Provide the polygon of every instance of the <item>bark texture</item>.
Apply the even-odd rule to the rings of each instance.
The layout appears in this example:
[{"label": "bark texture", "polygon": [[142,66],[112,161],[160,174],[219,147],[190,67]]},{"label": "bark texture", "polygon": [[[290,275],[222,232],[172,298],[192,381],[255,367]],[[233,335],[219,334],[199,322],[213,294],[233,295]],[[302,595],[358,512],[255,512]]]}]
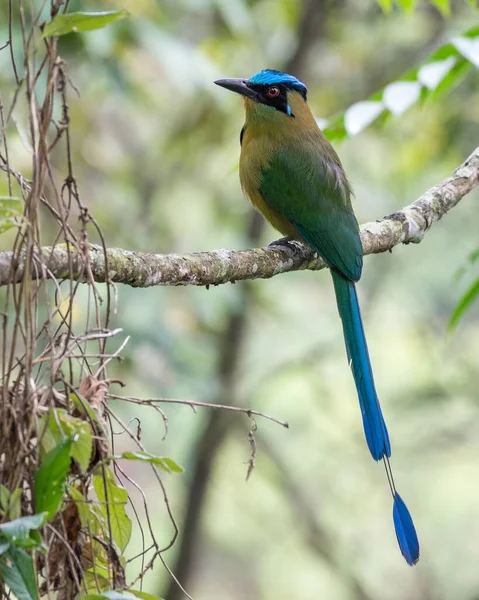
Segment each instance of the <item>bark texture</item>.
[{"label": "bark texture", "polygon": [[[190,285],[203,286],[216,285],[248,279],[270,278],[281,273],[304,269],[319,270],[326,266],[309,247],[296,243],[292,245],[240,250],[228,250],[224,249],[186,254],[152,254],[116,248],[108,248],[105,253],[101,246],[88,245],[81,249],[64,245],[43,248],[35,253],[31,273],[33,280],[42,277],[61,279],[72,278],[83,280],[90,269],[95,281],[119,283],[141,288],[159,285],[167,286]],[[429,229],[466,195],[479,185],[479,146],[450,177],[428,190],[412,204],[382,219],[361,225],[361,238],[365,255],[384,252],[401,243],[419,243]],[[24,264],[21,260],[14,264],[13,252],[0,252],[0,285],[22,281]]]}]

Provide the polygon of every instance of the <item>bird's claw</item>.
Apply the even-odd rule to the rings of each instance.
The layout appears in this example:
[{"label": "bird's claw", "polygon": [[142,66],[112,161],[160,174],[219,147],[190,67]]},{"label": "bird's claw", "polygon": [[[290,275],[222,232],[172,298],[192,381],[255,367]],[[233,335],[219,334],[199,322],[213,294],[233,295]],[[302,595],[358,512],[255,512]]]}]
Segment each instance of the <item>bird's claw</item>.
[{"label": "bird's claw", "polygon": [[304,246],[305,246],[302,242],[291,237],[284,237],[270,243],[267,247],[276,248],[282,248],[286,247],[291,251],[295,253],[299,251],[304,250]]},{"label": "bird's claw", "polygon": [[291,248],[294,244],[293,245],[294,239],[288,236],[275,240],[268,244],[268,247],[287,247]]}]

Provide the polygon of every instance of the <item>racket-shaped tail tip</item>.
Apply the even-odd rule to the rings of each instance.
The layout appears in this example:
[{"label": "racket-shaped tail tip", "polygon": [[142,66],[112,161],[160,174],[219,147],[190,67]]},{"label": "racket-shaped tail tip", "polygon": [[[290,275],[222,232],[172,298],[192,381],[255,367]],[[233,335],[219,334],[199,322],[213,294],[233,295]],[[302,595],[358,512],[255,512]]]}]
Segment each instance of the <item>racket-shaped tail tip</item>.
[{"label": "racket-shaped tail tip", "polygon": [[397,538],[400,549],[405,559],[410,566],[414,565],[418,562],[420,553],[419,543],[413,521],[408,509],[397,491],[394,496],[393,515],[394,524]]}]

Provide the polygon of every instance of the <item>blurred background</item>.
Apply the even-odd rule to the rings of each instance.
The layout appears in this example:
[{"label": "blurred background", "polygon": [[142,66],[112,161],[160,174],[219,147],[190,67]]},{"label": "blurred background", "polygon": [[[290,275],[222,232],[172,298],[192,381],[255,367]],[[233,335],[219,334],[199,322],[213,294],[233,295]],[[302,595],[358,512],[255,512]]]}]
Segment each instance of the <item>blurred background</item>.
[{"label": "blurred background", "polygon": [[[392,503],[383,468],[372,461],[365,443],[354,385],[347,362],[329,273],[297,272],[275,278],[214,288],[119,288],[117,308],[112,324],[132,336],[121,361],[109,373],[126,383],[125,394],[143,398],[167,397],[252,407],[289,422],[289,430],[258,418],[256,469],[246,484],[250,422],[245,415],[165,405],[170,431],[164,441],[161,417],[148,408],[117,402],[113,406],[125,421],[140,418],[143,442],[151,453],[173,457],[186,472],[166,478],[168,496],[182,534],[165,559],[194,600],[312,600],[479,599],[479,310],[476,302],[451,335],[447,328],[452,310],[477,273],[467,258],[479,245],[479,193],[473,193],[427,234],[423,243],[366,259],[359,292],[377,386],[391,436],[396,483],[415,519],[423,554],[414,570],[406,566],[397,546],[392,521]],[[240,191],[238,176],[239,136],[244,114],[239,98],[212,85],[219,77],[248,77],[265,66],[292,72],[308,85],[310,107],[323,120],[365,98],[425,60],[442,43],[479,22],[479,12],[468,2],[456,0],[448,18],[426,1],[408,15],[397,9],[384,14],[374,0],[114,0],[70,1],[69,11],[127,8],[132,17],[99,31],[60,38],[60,51],[79,96],[70,90],[73,167],[83,198],[100,225],[108,246],[163,253],[257,246],[279,237],[255,215]],[[479,143],[479,95],[477,72],[473,70],[452,91],[397,118],[386,119],[336,146],[356,193],[355,209],[359,222],[378,219],[414,201],[422,192],[447,177]],[[146,467],[132,463],[124,467],[146,492],[156,533],[166,546],[173,534],[161,493]],[[185,598],[158,560],[145,579],[145,590],[171,600]],[[28,175],[29,159],[19,135],[9,160]],[[0,53],[0,85],[9,89],[8,55]],[[126,553],[133,558],[143,547],[137,527]],[[127,564],[130,579],[139,571],[138,560]],[[130,448],[126,435],[118,437],[118,448]],[[132,488],[131,494],[141,510],[141,496]],[[0,237],[4,250],[14,237]],[[2,7],[0,32],[7,28]],[[58,154],[59,172],[65,158]]]}]

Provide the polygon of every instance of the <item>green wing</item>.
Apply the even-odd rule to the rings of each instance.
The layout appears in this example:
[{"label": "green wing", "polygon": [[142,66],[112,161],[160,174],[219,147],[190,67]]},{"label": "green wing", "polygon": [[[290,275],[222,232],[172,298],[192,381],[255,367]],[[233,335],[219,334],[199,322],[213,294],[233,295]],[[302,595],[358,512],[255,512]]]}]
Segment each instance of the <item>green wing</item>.
[{"label": "green wing", "polygon": [[329,265],[337,270],[346,278],[353,281],[359,280],[362,268],[362,247],[359,235],[359,227],[351,205],[352,192],[339,160],[335,161],[335,153],[323,158],[316,152],[299,149],[286,148],[276,152],[267,167],[263,170],[260,191],[265,202],[294,225],[303,240],[309,244]]}]

